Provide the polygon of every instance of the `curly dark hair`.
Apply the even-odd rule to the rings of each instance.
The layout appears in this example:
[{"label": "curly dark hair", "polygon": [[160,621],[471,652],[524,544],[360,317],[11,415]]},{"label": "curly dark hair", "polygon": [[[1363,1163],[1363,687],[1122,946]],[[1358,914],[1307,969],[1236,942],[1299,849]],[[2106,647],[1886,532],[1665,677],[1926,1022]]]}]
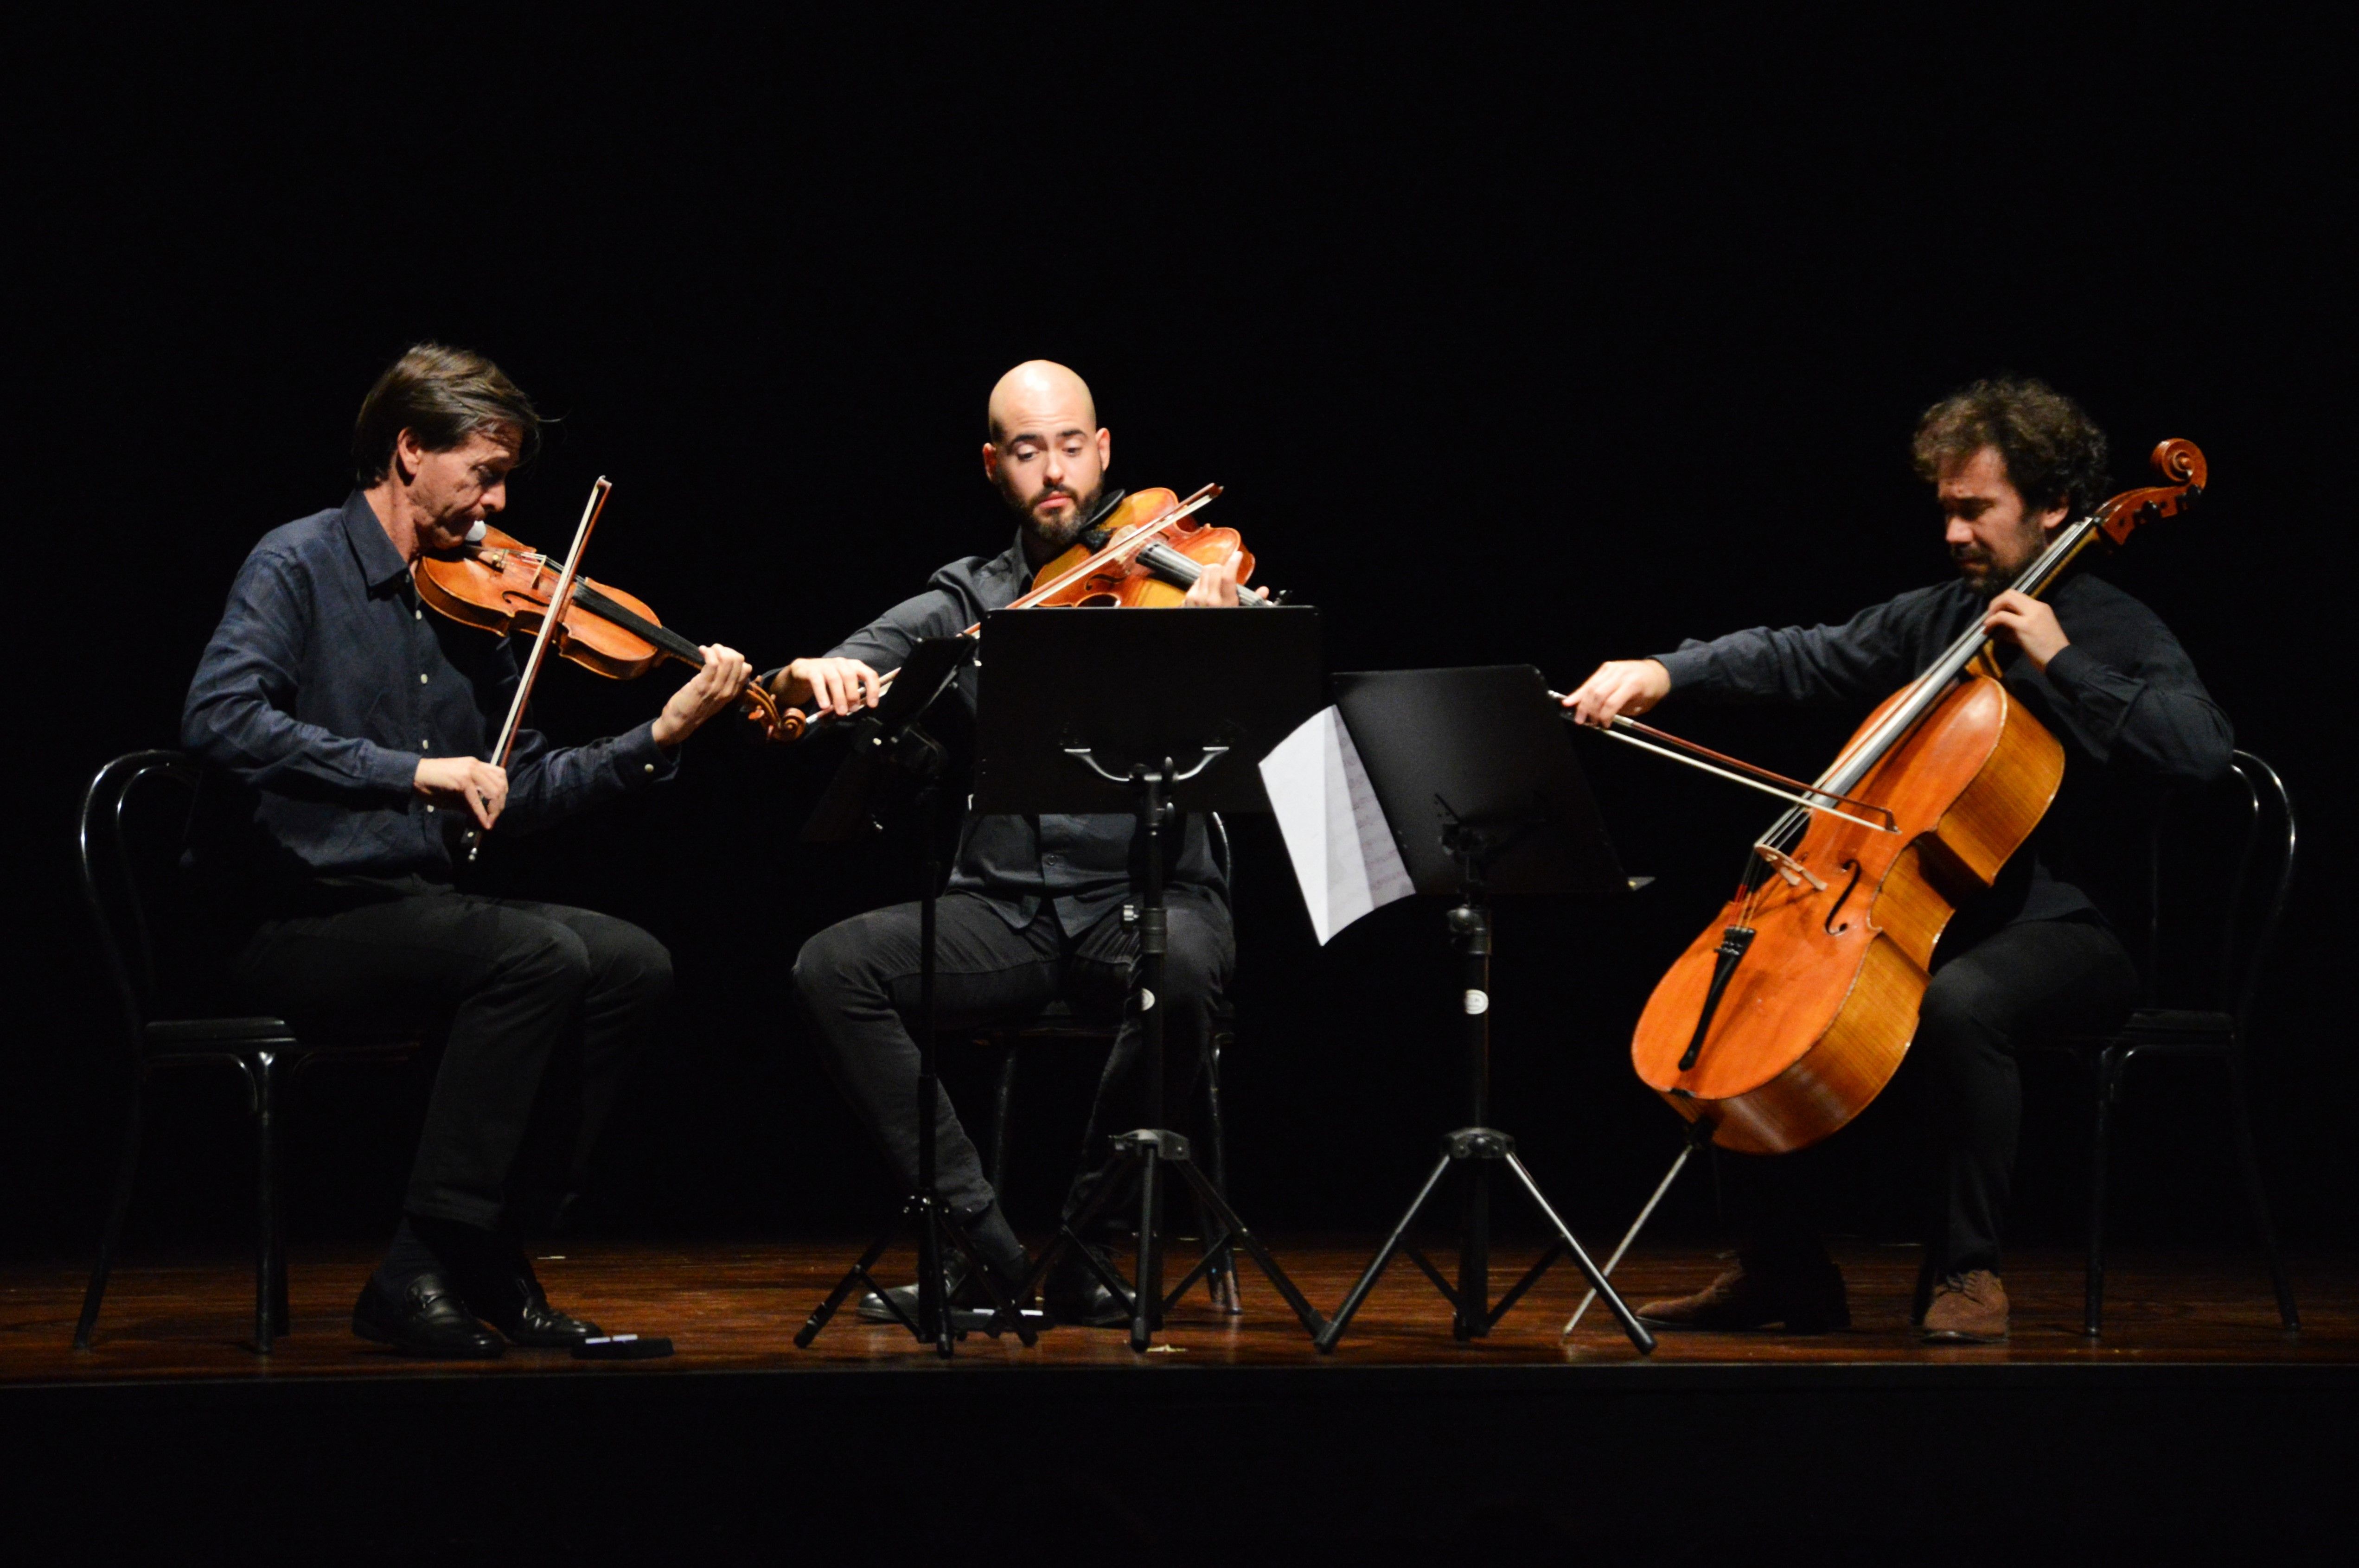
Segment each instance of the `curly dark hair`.
[{"label": "curly dark hair", "polygon": [[475,431],[511,427],[518,433],[519,466],[536,452],[544,418],[529,399],[489,358],[471,351],[425,341],[408,348],[380,377],[363,402],[356,420],[353,450],[356,481],[366,487],[386,478],[400,431],[408,427],[429,451],[446,451],[460,446]]},{"label": "curly dark hair", "polygon": [[1927,482],[1937,482],[1942,471],[1987,446],[1998,449],[2008,480],[2032,512],[2063,505],[2075,516],[2092,510],[2108,492],[2108,450],[2105,437],[2078,405],[2038,379],[2001,374],[1978,381],[1932,406],[1920,418],[1911,445],[1916,470]]}]

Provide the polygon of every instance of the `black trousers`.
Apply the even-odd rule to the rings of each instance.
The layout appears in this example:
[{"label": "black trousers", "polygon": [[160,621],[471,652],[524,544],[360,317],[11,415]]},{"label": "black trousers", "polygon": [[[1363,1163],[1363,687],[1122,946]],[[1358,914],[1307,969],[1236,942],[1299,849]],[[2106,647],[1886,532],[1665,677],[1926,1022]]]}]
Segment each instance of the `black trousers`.
[{"label": "black trousers", "polygon": [[[1110,1136],[1143,1126],[1148,1099],[1140,1063],[1143,1035],[1132,994],[1138,938],[1114,912],[1076,935],[1067,935],[1047,906],[1026,929],[1014,929],[979,896],[951,892],[938,901],[937,1008],[945,1030],[962,1030],[1027,1018],[1061,996],[1082,1016],[1122,1021],[1105,1064],[1063,1213],[1069,1219],[1089,1202],[1104,1174]],[[918,1050],[912,1033],[919,1020],[920,906],[913,902],[870,912],[821,931],[801,948],[792,971],[832,1072],[883,1148],[899,1181],[913,1188],[918,1176]],[[1167,1120],[1183,1107],[1234,969],[1234,951],[1228,909],[1217,896],[1195,888],[1168,890],[1169,938],[1164,988]],[[938,1102],[937,1189],[953,1214],[979,1217],[995,1201],[976,1148],[944,1093]]]},{"label": "black trousers", "polygon": [[[2110,928],[2093,921],[2027,921],[2004,927],[1937,967],[1923,1000],[1917,1035],[1886,1096],[1919,1128],[1930,1163],[1923,1225],[1926,1280],[1983,1269],[1999,1271],[2022,1111],[2018,1050],[2046,1034],[2101,1033],[2120,1024],[2135,1002],[2138,983],[2135,964]],[[1732,1160],[1729,1194],[1742,1238],[1750,1247],[1779,1249],[1822,1231],[1850,1164],[1841,1132],[1824,1143],[1795,1154]]]},{"label": "black trousers", "polygon": [[265,920],[232,959],[232,979],[242,1001],[297,1022],[339,1028],[448,1027],[405,1201],[406,1213],[491,1229],[503,1219],[509,1178],[542,1086],[560,1051],[578,1051],[578,1098],[570,1176],[577,1189],[625,1068],[645,1042],[673,982],[670,956],[651,935],[620,919],[573,907],[472,895],[416,878],[368,887],[324,891],[299,912]]}]

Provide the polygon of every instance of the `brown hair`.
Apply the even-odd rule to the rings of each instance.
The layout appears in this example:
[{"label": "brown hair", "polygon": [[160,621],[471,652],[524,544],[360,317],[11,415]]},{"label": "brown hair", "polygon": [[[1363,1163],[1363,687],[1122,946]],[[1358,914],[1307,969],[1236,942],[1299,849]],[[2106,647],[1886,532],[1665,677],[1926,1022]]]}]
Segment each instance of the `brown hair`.
[{"label": "brown hair", "polygon": [[528,398],[490,359],[473,351],[425,341],[410,347],[384,372],[364,400],[355,424],[353,450],[356,481],[365,487],[384,479],[392,461],[398,434],[408,428],[428,450],[445,451],[462,445],[472,433],[506,427],[517,432],[519,464],[537,452],[542,419]]},{"label": "brown hair", "polygon": [[2076,515],[2094,508],[2108,489],[2107,443],[2104,436],[2079,406],[2038,379],[2002,375],[1980,380],[1932,406],[1920,418],[1911,445],[1917,473],[1929,482],[1938,482],[1942,471],[1987,446],[1999,451],[2008,481],[2032,512],[2062,505]]}]

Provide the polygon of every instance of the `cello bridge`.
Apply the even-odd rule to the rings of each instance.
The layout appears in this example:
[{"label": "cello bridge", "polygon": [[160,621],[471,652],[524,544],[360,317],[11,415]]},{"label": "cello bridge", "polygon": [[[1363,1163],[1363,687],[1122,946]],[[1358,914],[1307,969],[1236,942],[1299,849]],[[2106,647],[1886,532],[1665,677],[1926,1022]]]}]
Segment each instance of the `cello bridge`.
[{"label": "cello bridge", "polygon": [[1756,843],[1755,851],[1783,878],[1789,886],[1799,887],[1806,881],[1818,892],[1825,892],[1830,885],[1786,853],[1766,843]]}]

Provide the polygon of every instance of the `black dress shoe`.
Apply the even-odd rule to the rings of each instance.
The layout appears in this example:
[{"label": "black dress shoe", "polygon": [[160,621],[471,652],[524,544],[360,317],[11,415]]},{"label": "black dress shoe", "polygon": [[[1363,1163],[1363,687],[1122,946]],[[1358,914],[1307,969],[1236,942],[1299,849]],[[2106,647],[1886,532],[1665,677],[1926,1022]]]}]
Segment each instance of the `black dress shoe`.
[{"label": "black dress shoe", "polygon": [[[1126,1327],[1132,1321],[1132,1308],[1125,1297],[1113,1290],[1079,1253],[1070,1252],[1059,1260],[1043,1292],[1044,1304],[1051,1320],[1060,1324],[1102,1327]],[[1090,1257],[1111,1271],[1110,1254],[1093,1246],[1086,1248]]]},{"label": "black dress shoe", "polygon": [[527,1260],[519,1253],[504,1268],[468,1280],[466,1299],[469,1305],[516,1346],[571,1348],[588,1339],[603,1336],[603,1331],[594,1324],[570,1315],[551,1306]]},{"label": "black dress shoe", "polygon": [[[997,1313],[988,1291],[972,1279],[964,1258],[959,1258],[945,1270],[945,1290],[954,1328],[963,1332],[987,1331]],[[914,1282],[880,1292],[864,1292],[854,1307],[854,1314],[863,1321],[899,1325],[915,1323],[919,1308],[919,1286]],[[1037,1327],[1046,1323],[1046,1316],[1037,1306],[1021,1307],[1019,1314]],[[1014,1297],[1017,1286],[1002,1276],[995,1276],[1005,1296]]]},{"label": "black dress shoe", "polygon": [[436,1358],[484,1359],[499,1357],[504,1348],[499,1338],[476,1320],[442,1275],[429,1272],[415,1276],[397,1297],[384,1291],[374,1275],[364,1286],[353,1310],[353,1327],[357,1336],[391,1346],[400,1354]]}]

